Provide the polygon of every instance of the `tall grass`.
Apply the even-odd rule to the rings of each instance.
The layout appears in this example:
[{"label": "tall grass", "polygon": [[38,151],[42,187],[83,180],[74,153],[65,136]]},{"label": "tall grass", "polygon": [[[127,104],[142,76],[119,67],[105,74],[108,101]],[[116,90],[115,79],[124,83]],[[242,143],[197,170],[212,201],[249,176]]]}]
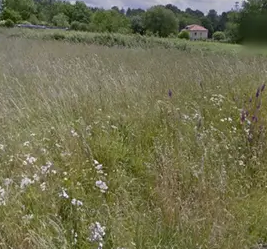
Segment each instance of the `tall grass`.
[{"label": "tall grass", "polygon": [[1,124],[0,137],[1,166],[0,171],[0,248],[36,248],[40,249],[69,248],[233,248],[246,248],[266,240],[267,215],[266,180],[266,91],[260,92],[261,106],[257,113],[258,123],[250,122],[250,116],[240,119],[242,109],[252,112],[257,88],[262,86],[266,78],[266,58],[253,56],[249,57],[193,54],[174,50],[157,49],[145,50],[127,50],[49,41],[1,38],[0,51],[0,120]]}]

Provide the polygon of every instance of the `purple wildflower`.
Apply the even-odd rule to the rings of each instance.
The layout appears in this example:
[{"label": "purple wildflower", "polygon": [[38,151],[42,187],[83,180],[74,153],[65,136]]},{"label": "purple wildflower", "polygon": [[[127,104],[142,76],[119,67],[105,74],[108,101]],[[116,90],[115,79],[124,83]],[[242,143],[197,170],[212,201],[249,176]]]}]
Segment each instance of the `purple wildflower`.
[{"label": "purple wildflower", "polygon": [[265,88],[265,83],[264,83],[261,88],[261,92],[263,92]]},{"label": "purple wildflower", "polygon": [[257,122],[258,120],[258,118],[254,115],[253,114],[252,120],[253,122]]},{"label": "purple wildflower", "polygon": [[252,97],[250,97],[249,101],[251,104],[252,100]]},{"label": "purple wildflower", "polygon": [[172,96],[172,92],[169,88],[168,95],[171,99]]},{"label": "purple wildflower", "polygon": [[260,89],[261,91],[260,86],[257,90],[256,94],[256,98],[258,98],[260,94]]}]

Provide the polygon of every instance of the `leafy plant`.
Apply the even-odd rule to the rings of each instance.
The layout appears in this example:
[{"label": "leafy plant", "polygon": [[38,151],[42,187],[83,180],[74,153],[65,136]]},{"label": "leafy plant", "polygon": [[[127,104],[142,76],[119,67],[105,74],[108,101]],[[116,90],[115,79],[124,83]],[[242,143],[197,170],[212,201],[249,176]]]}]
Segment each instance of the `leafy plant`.
[{"label": "leafy plant", "polygon": [[183,30],[178,34],[178,38],[183,39],[189,40],[190,39],[190,35],[188,31],[184,30]]},{"label": "leafy plant", "polygon": [[226,37],[224,33],[225,32],[219,31],[218,31],[214,33],[212,37],[213,37],[213,39],[217,41],[221,41],[226,39]]},{"label": "leafy plant", "polygon": [[13,21],[14,20],[9,19],[5,20],[5,21],[4,25],[9,28],[15,27],[13,26],[15,25]]}]

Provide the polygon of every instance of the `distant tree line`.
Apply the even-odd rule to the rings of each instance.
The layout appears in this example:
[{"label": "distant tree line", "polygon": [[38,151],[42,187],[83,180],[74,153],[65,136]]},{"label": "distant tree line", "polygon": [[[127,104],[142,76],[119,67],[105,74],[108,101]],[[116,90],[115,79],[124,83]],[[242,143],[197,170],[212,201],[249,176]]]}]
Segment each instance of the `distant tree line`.
[{"label": "distant tree line", "polygon": [[14,23],[27,23],[43,25],[52,25],[60,27],[67,27],[76,30],[95,32],[116,32],[126,34],[135,33],[165,37],[176,35],[189,24],[198,24],[203,26],[209,30],[209,38],[222,39],[228,38],[231,42],[241,42],[254,39],[261,40],[267,39],[267,0],[248,0],[239,8],[219,14],[212,8],[206,15],[199,10],[193,10],[190,8],[183,10],[172,4],[153,6],[147,10],[130,8],[126,10],[115,6],[108,10],[100,8],[95,8],[89,7],[82,1],[76,1],[74,5],[67,1],[51,0],[2,0],[1,5],[1,20],[7,20]]}]

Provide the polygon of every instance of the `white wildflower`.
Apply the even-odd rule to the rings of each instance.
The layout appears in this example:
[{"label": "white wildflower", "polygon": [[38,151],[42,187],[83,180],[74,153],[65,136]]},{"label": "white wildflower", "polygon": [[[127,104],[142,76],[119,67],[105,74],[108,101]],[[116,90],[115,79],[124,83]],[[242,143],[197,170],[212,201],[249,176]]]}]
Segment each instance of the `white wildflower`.
[{"label": "white wildflower", "polygon": [[37,182],[41,179],[40,178],[37,174],[34,174],[33,177],[34,181],[38,181]]},{"label": "white wildflower", "polygon": [[30,135],[31,137],[35,137],[37,135],[35,133],[31,133]]},{"label": "white wildflower", "polygon": [[41,148],[41,152],[44,154],[48,153],[46,152],[48,151],[44,148]]},{"label": "white wildflower", "polygon": [[69,195],[67,194],[66,189],[62,188],[62,192],[60,194],[59,192],[59,197],[62,197],[66,199],[69,199]]},{"label": "white wildflower", "polygon": [[118,129],[119,128],[113,125],[111,125],[111,128],[115,130],[116,130]]},{"label": "white wildflower", "polygon": [[244,162],[241,160],[239,160],[239,164],[240,166],[244,166]]},{"label": "white wildflower", "polygon": [[41,166],[41,170],[42,174],[46,174],[50,173],[50,168],[52,167],[52,163],[49,161],[45,164],[47,165]]},{"label": "white wildflower", "polygon": [[22,215],[22,219],[26,225],[27,224],[34,218],[34,215],[32,214],[28,214],[23,216]]},{"label": "white wildflower", "polygon": [[94,164],[97,165],[100,163],[96,160],[93,160]]},{"label": "white wildflower", "polygon": [[1,186],[0,188],[0,206],[5,206],[6,204],[6,193],[5,188],[4,190]]},{"label": "white wildflower", "polygon": [[2,144],[0,144],[0,150],[4,151],[4,145]]},{"label": "white wildflower", "polygon": [[78,200],[74,198],[74,200],[73,198],[71,202],[72,204],[73,205],[78,206],[82,206],[83,204],[83,202]]},{"label": "white wildflower", "polygon": [[21,189],[23,189],[29,185],[34,183],[34,180],[29,179],[31,178],[25,177],[23,178],[22,178],[20,186]]},{"label": "white wildflower", "polygon": [[44,183],[40,184],[40,187],[42,191],[45,191],[47,187],[46,186],[46,182],[42,182]]},{"label": "white wildflower", "polygon": [[100,164],[95,167],[97,171],[98,170],[102,170],[103,166],[104,165]]},{"label": "white wildflower", "polygon": [[185,120],[190,120],[190,116],[185,114],[183,114],[184,121]]},{"label": "white wildflower", "polygon": [[56,170],[52,170],[51,173],[55,175],[56,173],[57,175],[57,171]]},{"label": "white wildflower", "polygon": [[77,132],[76,131],[72,129],[71,132],[72,136],[74,137],[78,137],[79,136]]},{"label": "white wildflower", "polygon": [[104,226],[100,226],[102,225],[98,222],[94,222],[96,223],[92,223],[89,227],[90,233],[89,238],[88,238],[90,242],[98,242],[102,244],[101,242],[103,241],[105,234],[106,227]]},{"label": "white wildflower", "polygon": [[108,190],[108,185],[107,187],[106,183],[101,180],[97,181],[96,180],[96,185],[100,190],[103,194],[104,193]]},{"label": "white wildflower", "polygon": [[36,158],[29,155],[28,154],[26,160],[29,164],[33,164],[38,160]]},{"label": "white wildflower", "polygon": [[10,185],[13,183],[13,180],[9,178],[5,178],[7,179],[4,179],[4,185],[8,187]]},{"label": "white wildflower", "polygon": [[77,240],[78,236],[77,232],[75,232],[72,228],[71,232],[73,236],[73,240],[72,244],[75,245],[77,244]]},{"label": "white wildflower", "polygon": [[28,141],[24,142],[23,144],[25,147],[30,145],[30,142]]}]

